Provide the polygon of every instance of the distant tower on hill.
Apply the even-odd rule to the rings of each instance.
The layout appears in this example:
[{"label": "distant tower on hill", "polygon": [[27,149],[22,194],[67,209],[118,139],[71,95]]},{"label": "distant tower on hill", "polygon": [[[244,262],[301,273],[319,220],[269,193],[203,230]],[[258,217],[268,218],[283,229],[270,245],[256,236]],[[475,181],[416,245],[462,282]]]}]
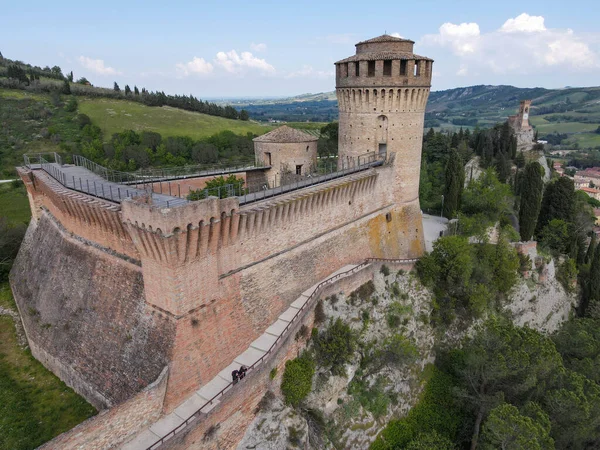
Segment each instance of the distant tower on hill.
[{"label": "distant tower on hill", "polygon": [[532,100],[521,100],[518,114],[508,117],[508,122],[517,138],[517,143],[520,148],[532,146],[534,135],[533,127],[529,123],[529,117],[531,104]]},{"label": "distant tower on hill", "polygon": [[420,166],[425,109],[431,85],[433,59],[413,54],[414,41],[385,35],[356,44],[356,55],[336,62],[336,89],[339,107],[339,161],[350,160],[369,153],[388,154],[395,153],[394,165],[396,173],[396,199],[402,201],[418,199]]}]

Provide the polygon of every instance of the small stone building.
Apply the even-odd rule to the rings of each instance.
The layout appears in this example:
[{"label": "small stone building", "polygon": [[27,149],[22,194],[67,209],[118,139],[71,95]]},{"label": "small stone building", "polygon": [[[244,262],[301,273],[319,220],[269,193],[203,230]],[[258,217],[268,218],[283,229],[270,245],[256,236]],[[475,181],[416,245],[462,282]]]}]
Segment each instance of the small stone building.
[{"label": "small stone building", "polygon": [[272,131],[254,139],[254,146],[256,163],[271,167],[265,173],[269,186],[276,186],[290,182],[315,171],[317,163],[317,137],[296,129],[284,125]]}]

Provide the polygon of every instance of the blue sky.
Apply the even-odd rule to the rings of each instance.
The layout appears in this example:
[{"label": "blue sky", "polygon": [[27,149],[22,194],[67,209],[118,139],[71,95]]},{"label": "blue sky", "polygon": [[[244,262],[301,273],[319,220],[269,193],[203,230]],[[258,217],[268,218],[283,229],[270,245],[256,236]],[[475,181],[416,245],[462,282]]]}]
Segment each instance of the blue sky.
[{"label": "blue sky", "polygon": [[191,93],[202,98],[280,96],[330,91],[335,87],[333,62],[353,54],[355,42],[387,33],[395,33],[416,41],[415,52],[435,59],[433,89],[437,90],[476,84],[510,84],[522,87],[544,87],[600,85],[600,8],[597,1],[506,1],[500,2],[464,1],[372,2],[338,1],[268,2],[252,1],[206,2],[155,1],[133,2],[108,0],[101,2],[42,1],[12,2],[0,0],[0,50],[4,56],[42,66],[58,64],[65,71],[73,70],[75,77],[85,76],[95,85],[112,86],[113,81],[168,93]]}]

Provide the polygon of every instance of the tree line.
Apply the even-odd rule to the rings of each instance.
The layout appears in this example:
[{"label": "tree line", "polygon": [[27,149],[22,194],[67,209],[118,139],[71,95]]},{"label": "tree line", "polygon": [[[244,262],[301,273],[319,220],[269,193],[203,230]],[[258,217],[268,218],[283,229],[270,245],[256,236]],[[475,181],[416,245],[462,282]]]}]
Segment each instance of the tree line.
[{"label": "tree line", "polygon": [[[231,106],[221,106],[211,102],[201,100],[192,95],[169,95],[161,91],[149,91],[143,87],[139,89],[136,85],[132,90],[127,84],[122,91],[117,82],[114,82],[112,89],[94,87],[86,78],[82,77],[75,81],[72,70],[65,76],[59,66],[41,68],[20,62],[0,58],[0,74],[0,78],[4,77],[7,79],[6,83],[0,83],[0,86],[38,92],[48,92],[57,91],[63,94],[71,94],[80,96],[122,99],[138,102],[148,106],[168,106],[215,116],[238,120],[249,120],[248,112],[243,109],[239,111]],[[43,79],[50,79],[53,81],[47,81]]]}]

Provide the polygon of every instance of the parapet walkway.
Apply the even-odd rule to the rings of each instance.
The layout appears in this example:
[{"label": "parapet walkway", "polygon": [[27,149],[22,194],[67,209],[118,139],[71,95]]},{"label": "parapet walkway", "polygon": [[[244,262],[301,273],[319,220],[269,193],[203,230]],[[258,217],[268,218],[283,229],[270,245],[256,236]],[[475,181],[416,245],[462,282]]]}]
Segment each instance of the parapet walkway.
[{"label": "parapet walkway", "polygon": [[[220,403],[219,397],[235,386],[232,381],[232,371],[238,369],[242,365],[248,367],[248,373],[261,364],[265,363],[267,359],[288,336],[291,328],[313,304],[318,299],[323,288],[341,279],[352,275],[368,267],[374,262],[405,263],[414,263],[418,259],[384,259],[372,258],[356,265],[346,265],[321,282],[316,284],[302,293],[290,306],[261,336],[251,343],[247,350],[236,357],[230,365],[225,368],[214,378],[177,407],[172,413],[165,415],[122,446],[121,450],[146,450],[155,449],[185,429],[193,420],[206,414]],[[241,381],[236,384],[243,386],[245,381]]]},{"label": "parapet walkway", "polygon": [[[67,188],[110,201],[120,203],[127,198],[149,195],[147,191],[122,184],[109,181],[84,167],[73,165],[61,165],[57,163],[49,163],[40,165],[32,165],[32,169],[41,168]],[[153,204],[160,206],[173,207],[182,205],[189,202],[185,199],[179,198],[174,196],[152,193]]]}]

